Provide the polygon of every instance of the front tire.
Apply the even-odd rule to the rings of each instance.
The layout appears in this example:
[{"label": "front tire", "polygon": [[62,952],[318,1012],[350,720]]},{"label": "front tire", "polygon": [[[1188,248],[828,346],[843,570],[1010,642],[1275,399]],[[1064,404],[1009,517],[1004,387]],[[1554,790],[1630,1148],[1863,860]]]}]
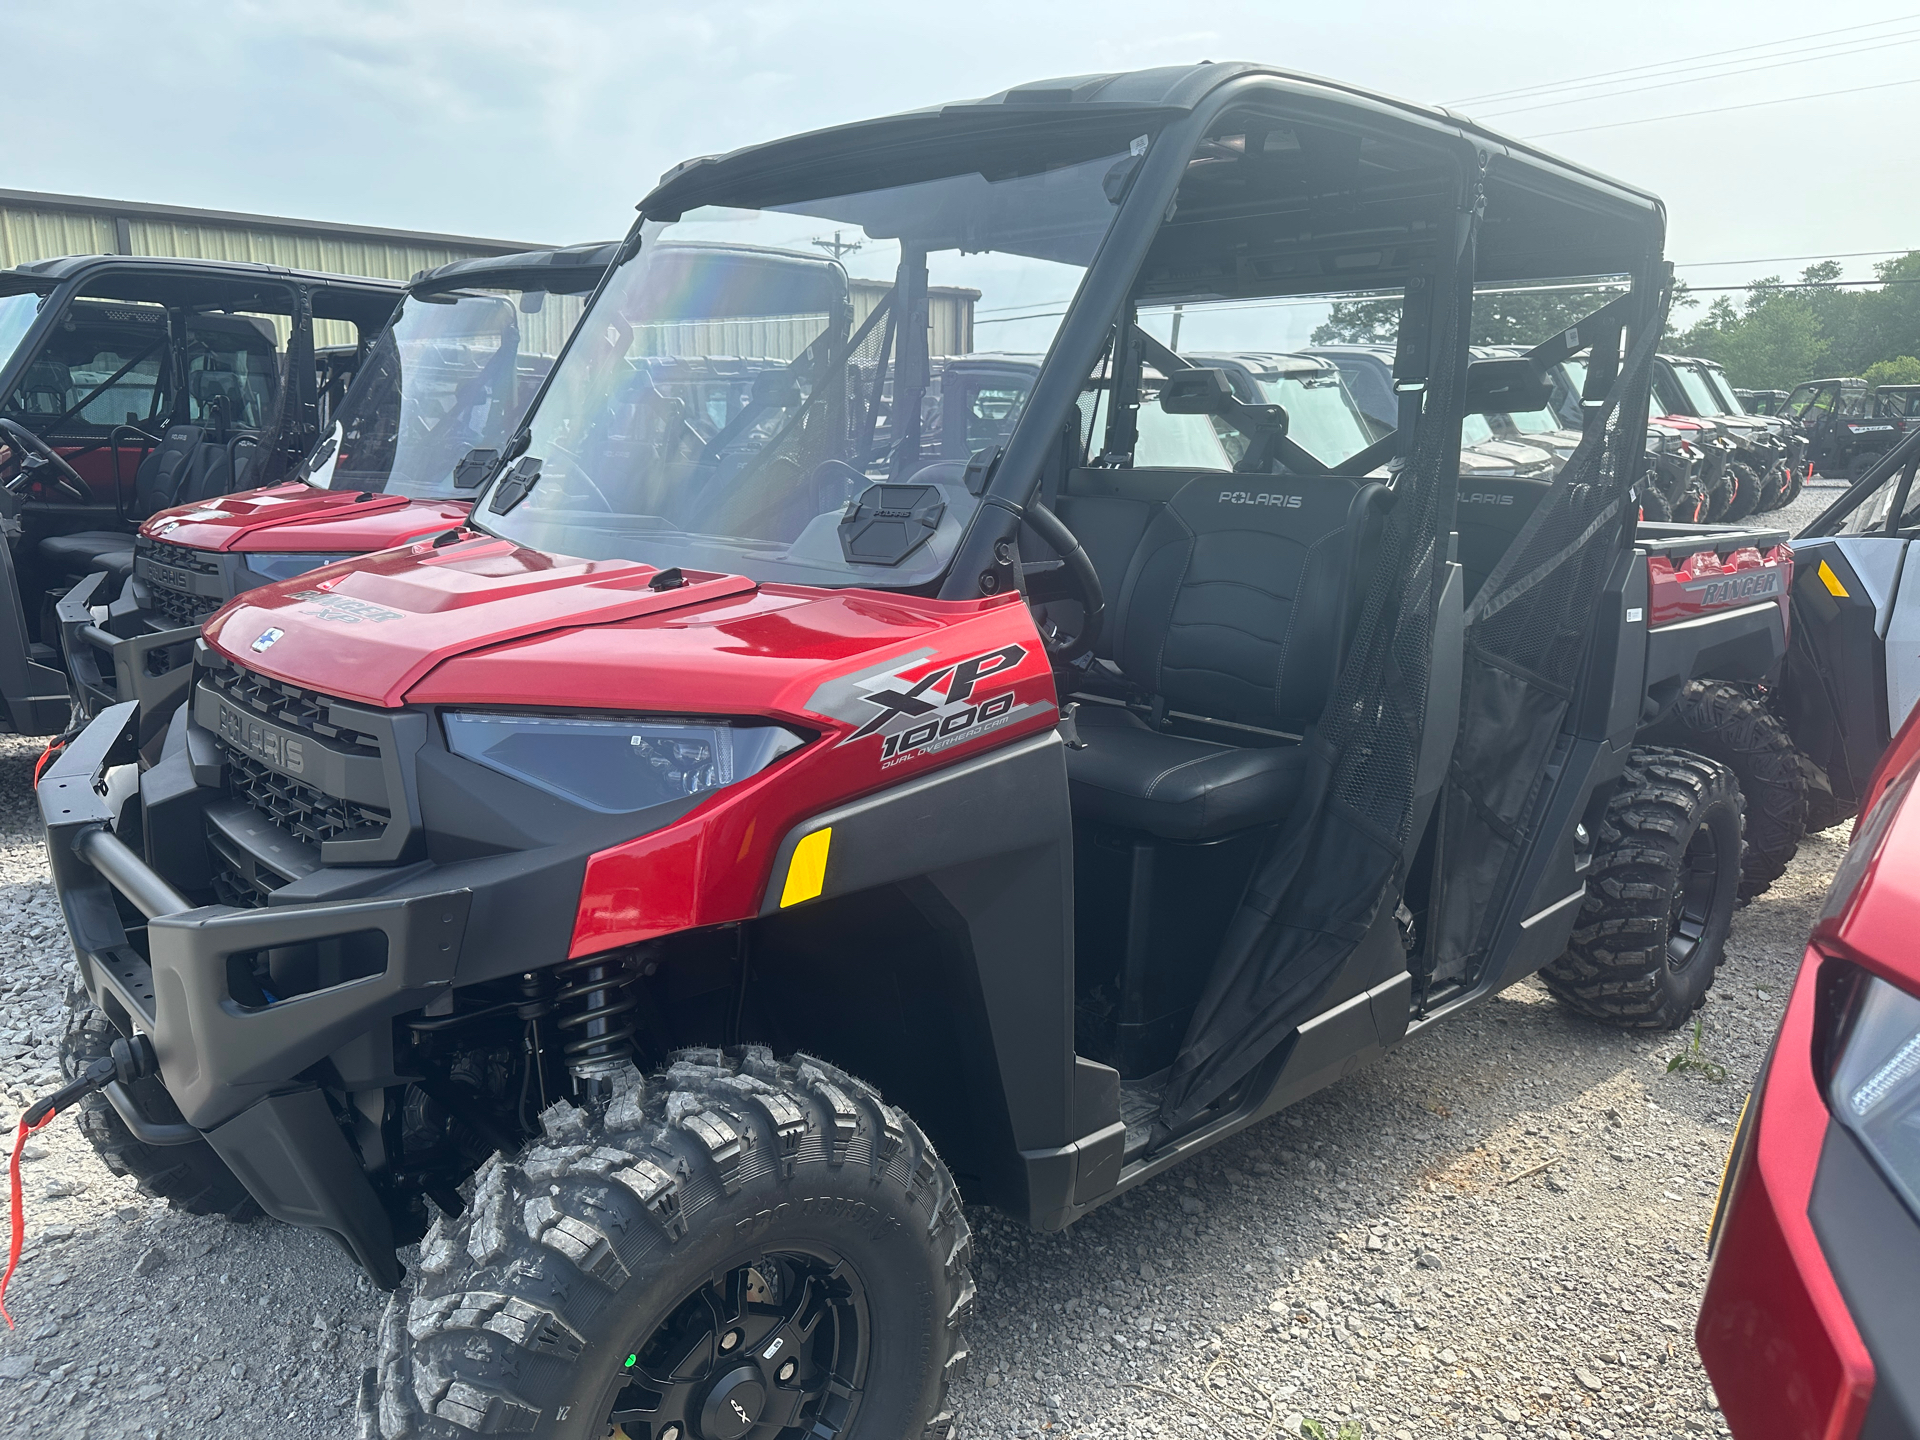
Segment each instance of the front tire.
[{"label": "front tire", "polygon": [[1564,954],[1541,971],[1550,992],[1572,1009],[1627,1029],[1677,1029],[1702,1005],[1722,956],[1740,881],[1741,804],[1733,773],[1715,761],[1672,748],[1635,746],[1601,825],[1587,883],[1587,896]]},{"label": "front tire", "polygon": [[828,1433],[842,1440],[945,1440],[953,1427],[944,1399],[965,1365],[962,1331],[972,1307],[971,1241],[953,1179],[915,1124],[846,1072],[802,1055],[783,1065],[759,1046],[740,1053],[682,1051],[666,1073],[622,1088],[602,1114],[560,1103],[543,1116],[547,1136],[511,1158],[498,1154],[478,1172],[466,1211],[437,1221],[422,1243],[422,1262],[388,1306],[363,1422],[365,1436],[450,1440],[478,1432],[600,1440],[617,1424],[653,1440],[755,1440]]}]

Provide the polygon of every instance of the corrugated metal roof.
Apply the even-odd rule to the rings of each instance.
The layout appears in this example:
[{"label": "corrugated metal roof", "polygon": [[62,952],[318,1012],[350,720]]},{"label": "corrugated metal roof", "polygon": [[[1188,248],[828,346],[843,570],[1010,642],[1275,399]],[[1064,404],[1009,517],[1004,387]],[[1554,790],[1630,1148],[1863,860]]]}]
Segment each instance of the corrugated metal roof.
[{"label": "corrugated metal roof", "polygon": [[332,273],[406,280],[418,271],[464,259],[546,248],[532,243],[125,201],[0,189],[0,268],[68,254],[126,254],[250,261]]}]

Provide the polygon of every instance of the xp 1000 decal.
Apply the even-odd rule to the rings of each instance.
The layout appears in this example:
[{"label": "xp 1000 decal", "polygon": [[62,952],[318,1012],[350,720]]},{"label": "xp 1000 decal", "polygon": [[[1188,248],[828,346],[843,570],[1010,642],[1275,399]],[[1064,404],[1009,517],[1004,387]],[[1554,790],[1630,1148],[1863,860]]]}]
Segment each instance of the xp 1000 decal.
[{"label": "xp 1000 decal", "polygon": [[943,750],[1001,728],[1014,720],[1053,711],[1051,699],[1020,702],[1016,684],[1039,677],[1050,679],[1050,671],[1037,645],[1011,643],[951,660],[927,647],[820,686],[806,708],[850,723],[855,727],[839,744],[873,743],[882,768]]}]

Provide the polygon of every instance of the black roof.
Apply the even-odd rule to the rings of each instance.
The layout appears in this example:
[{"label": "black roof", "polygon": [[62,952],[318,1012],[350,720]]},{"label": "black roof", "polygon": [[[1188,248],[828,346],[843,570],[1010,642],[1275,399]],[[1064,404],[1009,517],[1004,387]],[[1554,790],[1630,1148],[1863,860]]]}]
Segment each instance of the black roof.
[{"label": "black roof", "polygon": [[496,256],[465,259],[415,273],[407,289],[416,292],[470,286],[580,294],[591,290],[614,260],[621,242],[605,240],[559,248],[531,250]]},{"label": "black roof", "polygon": [[1216,88],[1254,79],[1298,102],[1302,111],[1343,125],[1353,122],[1400,138],[1469,145],[1487,154],[1488,223],[1483,227],[1479,271],[1483,278],[1588,272],[1545,268],[1557,263],[1604,262],[1594,273],[1619,273],[1657,257],[1665,210],[1656,196],[1493,131],[1451,111],[1384,96],[1339,81],[1238,61],[1067,77],[1024,84],[978,100],[952,103],[795,135],[684,162],[668,171],[639,205],[647,216],[669,219],[703,205],[781,206],[836,195],[850,196],[925,178],[944,150],[971,171],[983,146],[1045,137],[1049,149],[1095,157],[1125,150],[1131,137],[1196,109]]},{"label": "black roof", "polygon": [[182,257],[102,255],[96,254],[57,257],[27,263],[0,272],[0,281],[17,277],[56,284],[97,271],[111,271],[156,278],[176,275],[243,280],[253,278],[297,279],[308,283],[397,293],[401,288],[400,281],[304,270],[269,264]]}]

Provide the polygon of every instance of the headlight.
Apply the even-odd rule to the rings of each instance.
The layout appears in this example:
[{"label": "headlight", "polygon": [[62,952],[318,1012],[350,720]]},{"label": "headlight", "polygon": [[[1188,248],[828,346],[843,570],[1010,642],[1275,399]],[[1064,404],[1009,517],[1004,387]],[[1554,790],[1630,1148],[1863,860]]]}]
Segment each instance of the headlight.
[{"label": "headlight", "polygon": [[752,775],[805,742],[802,736],[771,722],[580,719],[542,716],[453,712],[443,715],[448,745],[454,753],[601,813],[624,813],[722,788]]},{"label": "headlight", "polygon": [[242,553],[240,558],[249,570],[269,581],[278,581],[290,579],[322,566],[352,557],[345,554],[317,553]]},{"label": "headlight", "polygon": [[1916,1215],[1920,1215],[1920,999],[1876,977],[1863,977],[1828,1085],[1832,1115],[1855,1135]]}]

